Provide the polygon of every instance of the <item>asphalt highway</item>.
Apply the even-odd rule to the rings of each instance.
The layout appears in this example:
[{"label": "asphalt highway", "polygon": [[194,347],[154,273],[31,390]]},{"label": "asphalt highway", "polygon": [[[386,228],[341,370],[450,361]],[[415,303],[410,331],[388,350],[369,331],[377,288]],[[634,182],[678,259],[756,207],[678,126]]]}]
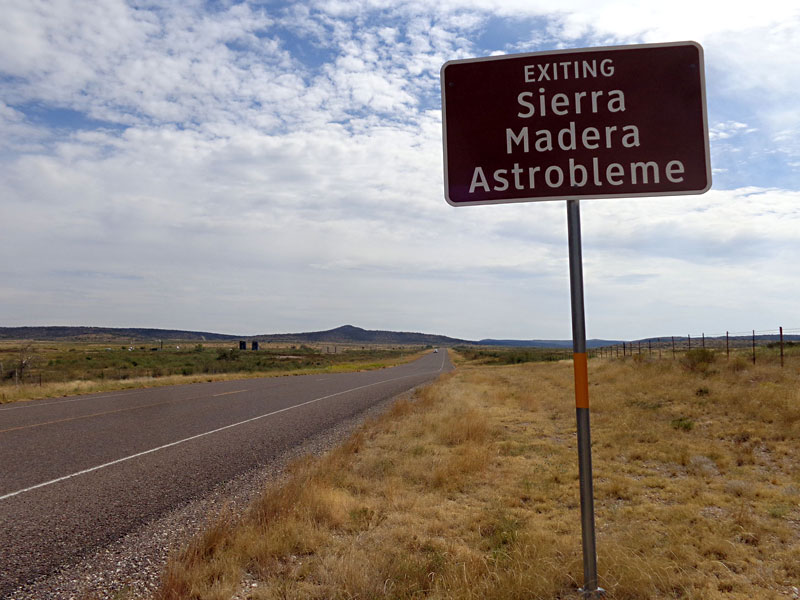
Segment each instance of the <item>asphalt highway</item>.
[{"label": "asphalt highway", "polygon": [[0,406],[0,599],[17,587],[52,572],[90,551],[110,543],[150,521],[205,494],[222,483],[264,465],[283,452],[382,401],[431,380],[452,368],[446,352],[429,353],[412,363],[377,371],[252,379],[115,392]]}]

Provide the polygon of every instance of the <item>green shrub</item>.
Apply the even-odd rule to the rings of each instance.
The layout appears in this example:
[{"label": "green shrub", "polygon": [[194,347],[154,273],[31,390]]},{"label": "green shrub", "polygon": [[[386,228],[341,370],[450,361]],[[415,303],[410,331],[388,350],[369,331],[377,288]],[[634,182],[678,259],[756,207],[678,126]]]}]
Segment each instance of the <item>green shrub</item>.
[{"label": "green shrub", "polygon": [[733,372],[741,372],[746,370],[750,364],[746,359],[741,356],[735,356],[730,360],[729,365],[729,369]]},{"label": "green shrub", "polygon": [[715,359],[715,354],[713,350],[705,348],[694,348],[685,353],[681,360],[682,365],[687,369],[694,372],[706,373]]},{"label": "green shrub", "polygon": [[671,421],[671,425],[674,429],[679,430],[686,431],[690,431],[694,428],[694,423],[691,419],[684,417],[679,418]]},{"label": "green shrub", "polygon": [[217,355],[217,360],[237,360],[240,355],[240,351],[237,349],[229,349],[231,350],[219,349]]}]

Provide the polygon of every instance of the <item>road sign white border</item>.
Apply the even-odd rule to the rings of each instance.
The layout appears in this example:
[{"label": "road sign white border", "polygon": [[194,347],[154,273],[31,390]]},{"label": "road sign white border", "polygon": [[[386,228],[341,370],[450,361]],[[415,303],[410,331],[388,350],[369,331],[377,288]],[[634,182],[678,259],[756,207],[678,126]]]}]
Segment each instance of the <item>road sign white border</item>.
[{"label": "road sign white border", "polygon": [[[698,195],[705,193],[712,187],[712,180],[708,126],[704,53],[703,48],[699,43],[692,41],[595,47],[545,51],[463,59],[447,61],[440,69],[440,81],[442,116],[445,200],[453,207],[481,205],[488,205],[561,200],[578,200],[643,197]],[[700,81],[706,175],[707,184],[704,188],[695,190],[635,193],[577,195],[565,195],[501,199],[466,202],[455,202],[450,199],[448,183],[447,128],[444,80],[445,70],[449,65],[495,61],[552,55],[562,55],[566,54],[671,47],[681,47],[684,46],[694,46],[698,50],[700,66]]]}]

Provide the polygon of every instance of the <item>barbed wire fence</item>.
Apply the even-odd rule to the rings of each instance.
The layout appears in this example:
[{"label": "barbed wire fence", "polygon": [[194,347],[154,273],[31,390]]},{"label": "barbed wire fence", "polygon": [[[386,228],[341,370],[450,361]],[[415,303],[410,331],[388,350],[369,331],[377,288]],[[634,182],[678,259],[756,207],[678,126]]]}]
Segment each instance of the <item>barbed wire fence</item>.
[{"label": "barbed wire fence", "polygon": [[688,352],[702,348],[723,356],[727,359],[744,357],[756,364],[760,362],[773,362],[780,361],[781,366],[785,366],[788,358],[800,358],[800,328],[792,328],[778,327],[778,329],[741,331],[708,334],[704,332],[679,336],[658,337],[633,340],[592,348],[592,356],[603,358],[623,358],[630,357],[669,358],[676,359]]}]

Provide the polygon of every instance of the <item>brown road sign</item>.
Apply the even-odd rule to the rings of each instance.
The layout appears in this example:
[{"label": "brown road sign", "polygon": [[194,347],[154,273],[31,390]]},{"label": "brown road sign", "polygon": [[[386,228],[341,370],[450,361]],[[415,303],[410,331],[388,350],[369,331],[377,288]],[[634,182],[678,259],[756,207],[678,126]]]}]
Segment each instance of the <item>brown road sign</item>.
[{"label": "brown road sign", "polygon": [[711,183],[702,46],[692,42],[606,47],[449,61],[441,69],[446,199],[453,206],[543,200],[696,194],[709,190]]}]

